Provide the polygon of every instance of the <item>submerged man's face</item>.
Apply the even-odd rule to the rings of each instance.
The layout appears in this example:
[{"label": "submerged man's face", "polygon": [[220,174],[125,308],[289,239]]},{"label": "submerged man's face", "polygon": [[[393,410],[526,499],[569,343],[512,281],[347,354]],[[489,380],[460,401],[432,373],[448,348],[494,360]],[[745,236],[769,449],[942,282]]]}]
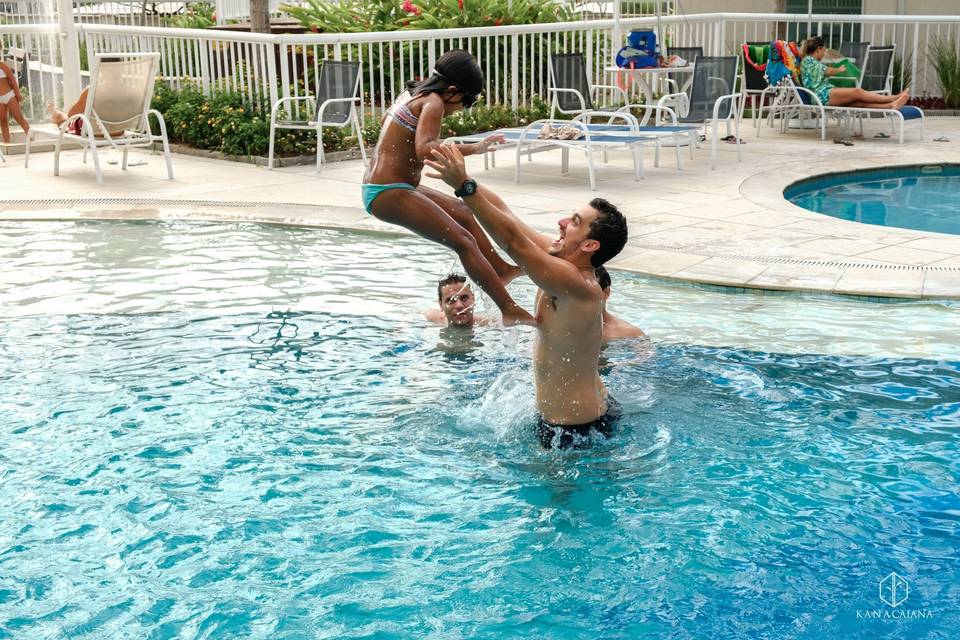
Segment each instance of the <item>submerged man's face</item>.
[{"label": "submerged man's face", "polygon": [[475,297],[468,283],[455,283],[443,286],[440,305],[448,324],[452,326],[472,326],[474,322],[474,311]]}]

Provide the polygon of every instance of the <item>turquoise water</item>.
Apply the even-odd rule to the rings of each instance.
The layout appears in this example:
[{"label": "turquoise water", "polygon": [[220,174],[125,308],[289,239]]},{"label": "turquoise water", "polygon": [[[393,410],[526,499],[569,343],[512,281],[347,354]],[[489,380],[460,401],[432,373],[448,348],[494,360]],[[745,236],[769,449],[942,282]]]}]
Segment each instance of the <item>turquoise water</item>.
[{"label": "turquoise water", "polygon": [[[654,344],[624,342],[605,352],[602,370],[608,385],[627,415],[614,439],[590,452],[545,452],[535,443],[529,329],[449,333],[419,322],[416,311],[432,303],[432,280],[450,267],[450,256],[422,242],[247,225],[4,223],[0,347],[0,637],[33,638],[681,638],[948,638],[960,620],[960,514],[958,438],[960,423],[960,356],[930,336],[934,357],[767,351],[715,341],[706,328],[719,320],[684,316],[683,302],[697,298],[719,315],[740,317],[726,326],[732,336],[763,333],[745,308],[758,308],[757,317],[789,317],[812,328],[794,333],[800,345],[829,344],[812,318],[845,313],[851,332],[868,333],[904,312],[919,317],[931,335],[956,323],[955,306],[883,305],[791,297],[735,296],[671,287],[614,273],[614,299],[622,315],[649,328]],[[909,599],[894,610],[878,598],[878,582],[893,571],[909,581]],[[863,615],[897,610],[933,616],[871,620]],[[666,326],[705,327],[678,341]],[[525,283],[513,289],[526,302],[534,290]]]},{"label": "turquoise water", "polygon": [[785,193],[786,198],[800,207],[842,219],[870,224],[944,233],[960,234],[960,165],[929,165],[845,173],[805,181],[791,186]]}]

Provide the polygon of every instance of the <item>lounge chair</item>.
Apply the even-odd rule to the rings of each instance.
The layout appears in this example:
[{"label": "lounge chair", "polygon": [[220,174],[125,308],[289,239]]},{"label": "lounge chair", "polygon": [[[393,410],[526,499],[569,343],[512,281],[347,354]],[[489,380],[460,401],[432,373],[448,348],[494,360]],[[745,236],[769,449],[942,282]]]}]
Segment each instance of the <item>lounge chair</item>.
[{"label": "lounge chair", "polygon": [[[629,112],[586,112],[571,120],[544,119],[534,122],[524,127],[508,128],[448,138],[446,142],[476,142],[494,134],[502,134],[506,139],[506,143],[498,147],[515,147],[516,160],[515,179],[519,183],[522,154],[530,156],[535,153],[557,149],[562,149],[561,170],[565,175],[569,168],[569,152],[573,150],[585,153],[588,161],[588,172],[591,189],[596,191],[596,172],[593,156],[596,151],[606,151],[612,148],[627,149],[633,153],[635,179],[640,180],[644,175],[643,161],[641,151],[643,146],[650,145],[658,146],[664,139],[687,134],[689,130],[698,128],[683,125],[673,126],[645,127]],[[538,137],[544,125],[559,128],[567,126],[580,133],[579,139],[544,139]],[[593,117],[609,120],[604,124],[592,124],[588,121]]]},{"label": "lounge chair", "polygon": [[[769,118],[772,124],[777,112],[781,112],[781,130],[785,131],[789,119],[793,117],[804,117],[809,113],[819,118],[820,140],[826,140],[827,117],[835,117],[841,125],[854,119],[858,120],[862,134],[864,119],[878,116],[890,119],[900,144],[903,144],[905,123],[909,121],[918,121],[920,126],[920,140],[924,135],[924,113],[919,107],[905,106],[898,109],[885,109],[823,105],[818,96],[808,89],[798,85],[788,77],[782,80],[780,84],[766,89],[760,101],[769,93],[774,96],[774,103],[764,108],[769,111]],[[760,136],[760,127],[757,127],[757,136]]]},{"label": "lounge chair", "polygon": [[869,47],[871,46],[871,42],[856,41],[851,42],[844,42],[840,44],[839,51],[844,57],[852,59],[857,66],[861,69],[861,77],[856,79],[855,86],[861,88],[861,84]]},{"label": "lounge chair", "polygon": [[716,167],[718,134],[718,125],[721,120],[727,123],[728,136],[730,131],[730,121],[733,120],[738,163],[741,159],[739,122],[741,93],[736,90],[739,62],[739,56],[709,56],[698,58],[695,65],[693,81],[688,94],[669,94],[659,99],[657,107],[675,103],[686,107],[678,112],[679,124],[702,123],[711,125],[711,170]]},{"label": "lounge chair", "polygon": [[751,118],[755,125],[758,120],[757,109],[758,105],[757,101],[768,85],[763,72],[757,69],[751,64],[751,60],[759,65],[765,63],[769,56],[770,43],[763,41],[753,41],[744,43],[745,55],[747,50],[758,53],[749,60],[743,59],[743,74],[741,80],[741,90],[743,94],[740,105],[740,120],[742,121],[748,99],[751,105]]},{"label": "lounge chair", "polygon": [[863,64],[861,77],[858,85],[865,90],[881,94],[892,95],[893,69],[895,50],[895,45],[887,46],[868,46]]},{"label": "lounge chair", "polygon": [[[65,139],[76,142],[84,147],[84,162],[88,149],[93,161],[97,184],[104,184],[97,149],[110,146],[123,152],[122,169],[126,171],[129,148],[152,146],[154,142],[162,142],[168,176],[173,181],[172,163],[164,119],[158,111],[150,108],[160,57],[160,53],[102,53],[93,56],[88,94],[84,112],[70,117],[60,125],[54,152],[54,175],[58,177],[61,148]],[[153,136],[149,120],[151,114],[157,118],[160,134]],[[28,166],[32,137],[27,137],[24,166]],[[79,134],[68,132],[78,120],[81,126]]]},{"label": "lounge chair", "polygon": [[[366,166],[367,160],[356,103],[360,98],[360,61],[336,61],[324,60],[317,82],[317,95],[283,98],[275,102],[272,106],[270,119],[270,136],[268,158],[268,169],[273,169],[276,129],[315,130],[317,136],[316,169],[319,173],[324,160],[322,133],[323,127],[351,127],[358,139],[362,160]],[[299,102],[306,102],[307,112],[313,114],[312,120],[279,119],[280,111]]]},{"label": "lounge chair", "polygon": [[[626,93],[621,87],[613,85],[591,85],[587,75],[584,55],[580,53],[550,55],[548,93],[551,100],[551,119],[558,112],[563,114],[574,115],[590,112],[614,111],[630,101]],[[613,91],[621,100],[620,105],[605,108],[597,106],[594,101],[594,93],[596,89],[607,89]]]},{"label": "lounge chair", "polygon": [[[687,97],[686,90],[688,82],[692,82],[693,78],[689,73],[667,73],[664,81],[668,87],[667,93],[678,96],[682,102],[668,103],[664,104],[678,112],[685,112],[687,108],[683,103],[686,103]],[[670,47],[668,53],[671,55],[676,55],[686,60],[688,64],[695,67],[696,60],[704,55],[703,47]]]}]

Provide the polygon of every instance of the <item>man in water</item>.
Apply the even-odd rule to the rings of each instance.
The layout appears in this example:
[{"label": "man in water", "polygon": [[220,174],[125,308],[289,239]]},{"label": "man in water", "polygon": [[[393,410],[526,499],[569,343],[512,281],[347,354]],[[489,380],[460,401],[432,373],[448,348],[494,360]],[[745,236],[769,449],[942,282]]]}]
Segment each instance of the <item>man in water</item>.
[{"label": "man in water", "polygon": [[428,309],[423,312],[425,317],[430,321],[436,324],[453,327],[471,327],[475,324],[487,324],[487,319],[474,317],[475,298],[471,288],[465,276],[457,274],[450,274],[438,282],[438,309]]},{"label": "man in water", "polygon": [[430,176],[440,178],[455,190],[494,240],[539,287],[536,298],[537,332],[533,357],[537,407],[539,414],[538,435],[544,447],[577,445],[593,430],[605,435],[611,435],[613,425],[620,416],[620,406],[608,393],[598,373],[599,356],[602,342],[603,294],[594,269],[619,253],[627,241],[627,225],[624,216],[608,201],[598,198],[578,208],[558,222],[559,236],[552,242],[519,220],[498,196],[468,177],[462,155],[455,146],[443,145],[432,150],[433,159],[425,163],[437,172]]},{"label": "man in water", "polygon": [[624,320],[615,316],[607,310],[606,304],[611,293],[611,278],[605,267],[599,265],[596,269],[596,275],[603,294],[603,306],[602,310],[603,324],[603,344],[609,343],[611,340],[647,337],[645,333],[639,328]]}]

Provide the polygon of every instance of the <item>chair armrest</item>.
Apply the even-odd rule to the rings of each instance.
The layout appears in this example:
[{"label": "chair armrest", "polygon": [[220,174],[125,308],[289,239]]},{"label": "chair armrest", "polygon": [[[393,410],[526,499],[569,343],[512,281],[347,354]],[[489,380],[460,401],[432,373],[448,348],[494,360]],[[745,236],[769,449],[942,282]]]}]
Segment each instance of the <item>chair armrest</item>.
[{"label": "chair armrest", "polygon": [[680,93],[680,87],[678,82],[668,77],[661,78],[666,83],[674,88],[674,94]]},{"label": "chair armrest", "polygon": [[686,116],[689,111],[689,96],[684,92],[668,94],[659,99],[656,105],[657,109],[667,108],[669,104],[675,103],[680,106],[676,109],[681,117]]},{"label": "chair armrest", "polygon": [[588,124],[591,117],[601,117],[609,120],[620,119],[624,120],[628,125],[634,128],[638,128],[639,124],[635,116],[622,108],[614,112],[596,111],[588,111],[576,116],[572,121]]},{"label": "chair armrest", "polygon": [[581,110],[586,110],[586,101],[584,97],[578,90],[566,88],[549,88],[547,93],[571,93],[577,96],[580,102],[581,106]]},{"label": "chair armrest", "polygon": [[732,106],[732,110],[735,115],[737,113],[736,106],[736,100],[742,95],[739,93],[735,93],[721,96],[715,100],[713,111],[713,120],[716,121],[719,119],[719,111],[722,104],[727,100],[731,100],[735,103]]},{"label": "chair armrest", "polygon": [[801,106],[817,106],[822,108],[824,106],[817,94],[805,87],[798,85],[794,85],[794,88],[799,92],[803,92],[810,95],[814,102],[813,104],[809,105],[805,105],[801,104]]},{"label": "chair armrest", "polygon": [[592,92],[599,88],[606,89],[610,89],[620,94],[623,102],[627,103],[629,100],[627,93],[619,86],[613,85],[596,84],[591,87]]},{"label": "chair armrest", "polygon": [[271,123],[275,122],[277,113],[283,104],[301,101],[307,101],[314,102],[314,97],[307,95],[309,96],[292,97],[282,98],[273,103],[271,110]]},{"label": "chair armrest", "polygon": [[656,114],[655,122],[655,126],[661,125],[661,113],[665,117],[669,118],[669,125],[677,125],[677,116],[676,112],[673,108],[658,104],[657,105],[641,104],[629,104],[621,109],[644,109],[645,113],[639,122],[640,126],[645,126],[649,119],[651,110]]},{"label": "chair armrest", "polygon": [[322,116],[326,108],[332,104],[343,103],[354,103],[360,98],[356,96],[336,99],[327,99],[321,104],[317,110],[315,120],[312,122],[322,122]]}]

